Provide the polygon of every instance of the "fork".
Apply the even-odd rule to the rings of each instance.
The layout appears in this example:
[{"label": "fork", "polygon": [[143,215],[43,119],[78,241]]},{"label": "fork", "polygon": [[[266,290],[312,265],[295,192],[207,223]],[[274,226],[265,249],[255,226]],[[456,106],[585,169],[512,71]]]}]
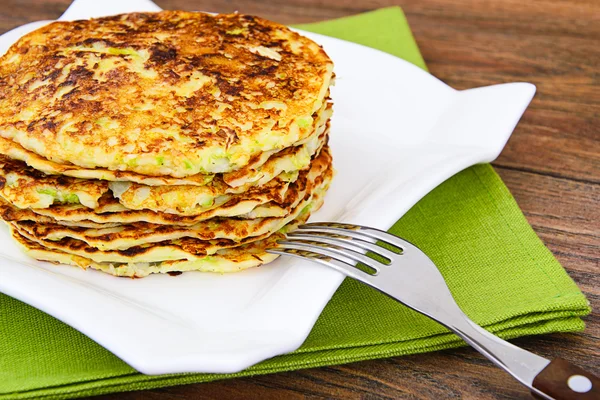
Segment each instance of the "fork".
[{"label": "fork", "polygon": [[[270,253],[295,257],[315,262],[327,266],[376,289],[390,297],[445,326],[483,355],[531,390],[533,395],[545,399],[600,399],[600,379],[578,367],[558,358],[551,361],[513,345],[490,333],[469,319],[457,304],[438,269],[425,253],[407,241],[380,230],[363,226],[338,223],[309,223],[298,227],[295,231],[288,233],[286,239],[278,241],[277,247],[266,250]],[[385,243],[387,248],[381,247],[380,242]]]}]

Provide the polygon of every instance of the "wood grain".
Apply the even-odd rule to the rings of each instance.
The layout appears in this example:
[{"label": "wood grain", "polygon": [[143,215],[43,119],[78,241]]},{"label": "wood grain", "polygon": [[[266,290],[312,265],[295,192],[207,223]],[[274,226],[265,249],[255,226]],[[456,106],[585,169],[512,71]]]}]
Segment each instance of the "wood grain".
[{"label": "wood grain", "polygon": [[[600,3],[596,0],[499,0],[492,2],[473,0],[199,0],[156,0],[162,8],[224,12],[237,11],[254,14],[285,23],[302,23],[334,18],[392,5],[400,5],[404,10],[431,73],[458,89],[515,81],[527,81],[536,84],[538,92],[499,159],[494,164],[535,230],[587,295],[594,309],[600,308],[600,128],[598,120],[600,113]],[[106,400],[229,398],[261,399],[338,398],[424,399],[435,398],[496,399],[529,398],[529,392],[469,348],[434,353],[217,382],[103,396],[94,398]],[[549,358],[561,357],[600,376],[600,316],[594,311],[586,320],[587,328],[583,333],[550,335],[517,339],[515,344]],[[0,10],[0,32],[36,20],[57,18],[66,8],[70,0],[3,0]]]}]

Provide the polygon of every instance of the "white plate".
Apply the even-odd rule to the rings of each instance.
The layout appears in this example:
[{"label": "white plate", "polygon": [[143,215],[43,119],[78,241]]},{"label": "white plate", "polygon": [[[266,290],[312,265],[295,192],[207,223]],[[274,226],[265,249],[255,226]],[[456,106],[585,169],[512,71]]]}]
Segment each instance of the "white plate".
[{"label": "white plate", "polygon": [[[11,240],[6,229],[0,229],[0,254],[4,259],[0,268],[0,291],[36,307],[81,331],[142,373],[153,374],[188,372],[226,373],[239,371],[268,358],[295,350],[303,343],[320,313],[342,281],[344,276],[324,267],[290,259],[280,259],[269,265],[235,274],[224,275],[190,272],[177,277],[153,276],[136,280],[117,278],[97,272],[34,261],[23,255]],[[326,198],[325,205],[311,220],[354,222],[387,229],[423,196],[452,175],[473,164],[492,161],[498,156],[535,92],[534,86],[526,83],[514,83],[462,91],[456,91],[417,67],[380,51],[320,35],[305,33],[323,46],[335,63],[337,82],[332,94],[335,104],[331,143],[337,175]],[[153,11],[159,8],[147,0],[125,1],[76,0],[61,19],[79,19],[134,11]],[[16,29],[0,37],[0,52],[21,36],[47,22],[38,22]]]}]

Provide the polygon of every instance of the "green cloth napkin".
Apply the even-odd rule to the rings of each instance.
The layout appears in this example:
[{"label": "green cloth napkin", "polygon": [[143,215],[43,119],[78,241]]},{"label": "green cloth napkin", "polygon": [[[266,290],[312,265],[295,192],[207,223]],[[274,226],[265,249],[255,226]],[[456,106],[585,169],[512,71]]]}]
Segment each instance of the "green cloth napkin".
[{"label": "green cloth napkin", "polygon": [[[303,346],[294,353],[273,358],[237,374],[187,374],[156,376],[141,375],[109,352],[77,331],[50,316],[5,295],[0,295],[0,399],[49,398],[68,398],[122,391],[136,390],[291,370],[431,351],[461,346],[462,342],[439,325],[368,288],[347,278],[327,306]],[[579,317],[589,313],[588,301],[531,229],[506,187],[489,165],[479,165],[468,169],[445,182],[412,208],[391,230],[421,247],[440,268],[458,302],[469,316],[489,330],[505,338],[536,334],[582,330],[585,326]],[[400,8],[388,8],[357,16],[322,23],[303,25],[302,29],[337,37],[380,49],[426,68]]]}]

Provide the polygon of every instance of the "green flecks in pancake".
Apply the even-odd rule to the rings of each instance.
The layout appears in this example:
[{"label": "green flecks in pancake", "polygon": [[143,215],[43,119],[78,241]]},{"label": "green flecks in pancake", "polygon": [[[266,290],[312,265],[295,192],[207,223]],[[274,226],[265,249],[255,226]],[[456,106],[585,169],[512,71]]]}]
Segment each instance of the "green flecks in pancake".
[{"label": "green flecks in pancake", "polygon": [[0,196],[18,208],[47,208],[57,203],[62,204],[80,204],[89,208],[97,208],[99,198],[108,191],[108,183],[103,181],[78,179],[55,175],[46,175],[28,166],[23,162],[14,160],[0,154]]}]

